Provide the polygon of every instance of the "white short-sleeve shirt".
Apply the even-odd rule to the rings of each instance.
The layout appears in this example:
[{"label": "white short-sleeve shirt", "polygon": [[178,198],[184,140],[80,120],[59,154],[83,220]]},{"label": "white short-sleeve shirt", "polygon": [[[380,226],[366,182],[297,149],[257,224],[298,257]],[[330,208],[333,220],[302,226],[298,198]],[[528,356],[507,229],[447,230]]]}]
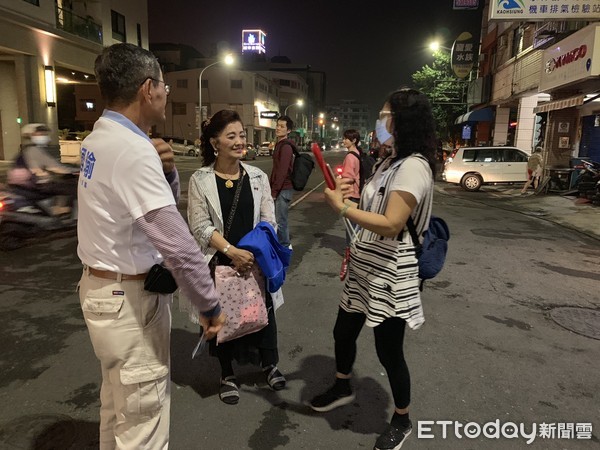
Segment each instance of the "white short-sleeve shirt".
[{"label": "white short-sleeve shirt", "polygon": [[150,267],[161,260],[161,256],[135,222],[140,217],[153,210],[176,204],[171,189],[163,173],[161,160],[148,137],[128,119],[113,111],[106,111],[96,123],[93,132],[82,142],[81,159],[81,170],[78,189],[78,255],[83,263],[91,267],[126,274],[146,273]]}]

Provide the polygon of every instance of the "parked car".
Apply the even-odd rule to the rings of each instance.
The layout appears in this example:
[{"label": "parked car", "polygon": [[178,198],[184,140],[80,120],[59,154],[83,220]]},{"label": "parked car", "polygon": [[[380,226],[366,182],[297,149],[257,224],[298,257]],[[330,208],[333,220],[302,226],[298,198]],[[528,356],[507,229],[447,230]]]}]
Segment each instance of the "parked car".
[{"label": "parked car", "polygon": [[267,142],[263,142],[257,150],[257,155],[260,156],[272,156],[273,146],[271,142],[265,141]]},{"label": "parked car", "polygon": [[255,160],[257,155],[257,151],[256,150],[252,144],[247,144],[245,149],[243,151],[242,158],[240,159],[245,160]]},{"label": "parked car", "polygon": [[179,155],[198,156],[200,151],[194,144],[186,139],[177,138],[173,137],[162,137],[171,147],[175,155]]},{"label": "parked car", "polygon": [[457,150],[454,156],[448,157],[445,163],[442,175],[443,180],[451,183],[460,184],[466,191],[478,191],[483,184],[518,183],[524,183],[527,179],[527,163],[529,155],[514,147],[465,147]]}]

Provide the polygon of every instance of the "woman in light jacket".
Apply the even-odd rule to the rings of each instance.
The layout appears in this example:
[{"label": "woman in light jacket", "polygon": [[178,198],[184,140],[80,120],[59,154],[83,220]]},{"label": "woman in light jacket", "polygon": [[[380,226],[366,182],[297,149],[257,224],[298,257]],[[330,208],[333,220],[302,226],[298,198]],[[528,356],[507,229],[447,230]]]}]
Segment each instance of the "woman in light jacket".
[{"label": "woman in light jacket", "polygon": [[[203,160],[202,167],[195,172],[189,181],[188,221],[192,233],[209,262],[215,265],[229,265],[234,267],[238,273],[242,274],[252,270],[256,260],[251,252],[236,247],[237,242],[261,221],[265,221],[276,227],[274,204],[271,194],[268,177],[263,170],[240,162],[246,145],[246,134],[240,117],[236,111],[222,109],[202,124],[201,151]],[[219,358],[221,369],[220,399],[227,404],[237,404],[239,400],[239,388],[231,362],[260,364],[265,374],[267,382],[273,390],[284,389],[286,381],[278,369],[277,330],[271,296],[265,288],[265,300],[268,313],[268,325],[257,332],[217,345],[215,339],[209,341],[210,354]],[[224,234],[239,182],[242,184],[237,205],[226,240]]]}]

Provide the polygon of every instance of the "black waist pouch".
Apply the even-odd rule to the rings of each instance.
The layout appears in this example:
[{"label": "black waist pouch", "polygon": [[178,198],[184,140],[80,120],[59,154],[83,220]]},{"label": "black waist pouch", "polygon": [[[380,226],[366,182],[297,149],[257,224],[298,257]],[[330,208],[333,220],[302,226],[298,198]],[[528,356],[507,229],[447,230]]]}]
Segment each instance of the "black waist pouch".
[{"label": "black waist pouch", "polygon": [[174,278],[168,269],[159,264],[155,264],[150,270],[144,281],[144,289],[151,292],[166,294],[170,294],[176,291],[178,287]]}]

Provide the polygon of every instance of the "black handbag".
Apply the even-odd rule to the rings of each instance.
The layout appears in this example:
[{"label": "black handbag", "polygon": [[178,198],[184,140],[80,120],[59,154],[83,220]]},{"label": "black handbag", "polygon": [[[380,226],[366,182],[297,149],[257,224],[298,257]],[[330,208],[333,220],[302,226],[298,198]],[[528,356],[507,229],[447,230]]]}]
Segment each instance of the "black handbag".
[{"label": "black handbag", "polygon": [[170,294],[176,291],[178,287],[174,278],[168,269],[159,264],[155,264],[150,270],[144,281],[144,289],[150,292],[165,294]]}]

